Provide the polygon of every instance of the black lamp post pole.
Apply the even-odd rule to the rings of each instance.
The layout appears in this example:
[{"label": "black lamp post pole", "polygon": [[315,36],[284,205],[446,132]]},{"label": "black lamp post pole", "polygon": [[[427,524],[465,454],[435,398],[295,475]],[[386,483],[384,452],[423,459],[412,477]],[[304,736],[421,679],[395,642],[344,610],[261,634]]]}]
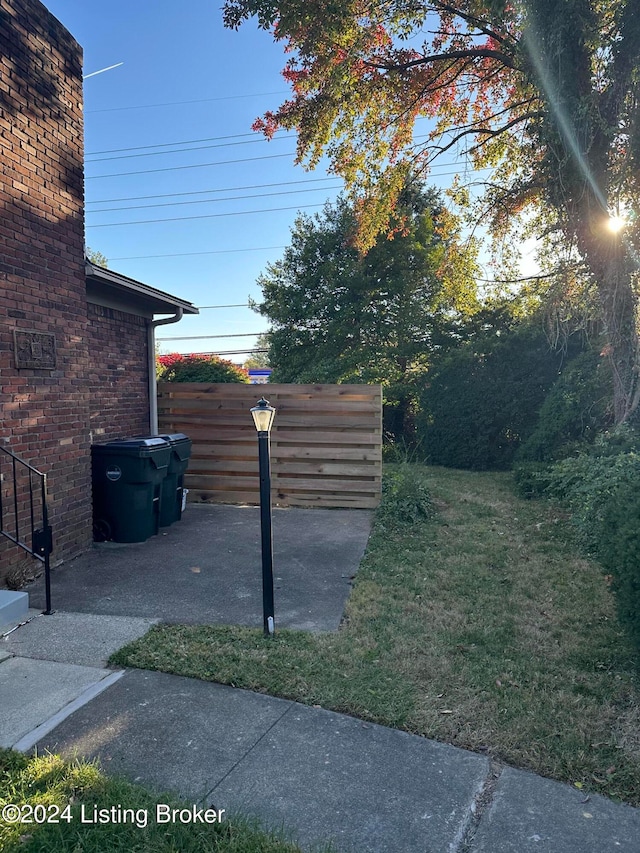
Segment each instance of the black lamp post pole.
[{"label": "black lamp post pole", "polygon": [[271,490],[269,431],[258,431],[260,490],[261,531],[262,547],[263,614],[264,632],[265,637],[273,635],[275,631],[274,612],[273,558],[272,541]]}]

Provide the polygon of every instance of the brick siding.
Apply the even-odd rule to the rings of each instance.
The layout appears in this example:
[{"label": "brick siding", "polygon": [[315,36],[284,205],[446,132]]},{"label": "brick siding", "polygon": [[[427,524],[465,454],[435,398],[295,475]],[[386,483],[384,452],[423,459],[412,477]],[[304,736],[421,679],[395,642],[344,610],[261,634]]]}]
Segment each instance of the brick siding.
[{"label": "brick siding", "polygon": [[88,304],[88,330],[90,369],[88,379],[91,390],[90,409],[90,428],[93,441],[100,442],[118,438],[150,433],[147,357],[147,321],[143,318],[110,308]]},{"label": "brick siding", "polygon": [[[83,139],[81,47],[38,0],[0,0],[0,307],[0,440],[30,463],[48,473],[56,560],[66,559],[90,546],[91,534],[89,399],[87,380],[90,365],[87,341],[87,315],[84,266],[83,179]],[[52,333],[55,337],[57,360],[55,369],[15,369],[13,329]],[[22,563],[23,556],[6,542],[0,543],[0,578]]]}]

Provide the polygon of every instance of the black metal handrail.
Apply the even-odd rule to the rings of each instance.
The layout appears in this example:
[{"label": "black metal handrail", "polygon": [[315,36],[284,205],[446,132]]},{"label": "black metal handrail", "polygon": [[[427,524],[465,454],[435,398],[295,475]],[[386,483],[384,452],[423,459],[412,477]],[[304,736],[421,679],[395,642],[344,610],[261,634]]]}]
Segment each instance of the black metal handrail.
[{"label": "black metal handrail", "polygon": [[[53,612],[51,608],[50,559],[53,548],[52,529],[49,523],[47,497],[47,476],[20,458],[10,449],[0,446],[0,451],[10,458],[12,489],[8,495],[12,509],[6,512],[2,493],[5,489],[4,477],[0,483],[0,534],[44,564],[45,582],[46,608],[43,612],[48,615]],[[19,499],[18,471],[26,472],[28,489],[28,513],[22,505],[24,501]],[[40,494],[40,507],[37,513],[37,494]],[[38,514],[39,527],[35,521]],[[34,491],[34,477],[36,482]],[[24,535],[28,530],[28,537]],[[11,515],[13,522],[11,526]]]}]

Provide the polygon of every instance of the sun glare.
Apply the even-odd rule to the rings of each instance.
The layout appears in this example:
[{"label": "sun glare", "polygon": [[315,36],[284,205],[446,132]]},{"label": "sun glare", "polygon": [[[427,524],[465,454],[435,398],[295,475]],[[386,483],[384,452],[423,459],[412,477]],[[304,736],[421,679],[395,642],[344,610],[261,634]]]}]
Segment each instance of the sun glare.
[{"label": "sun glare", "polygon": [[617,233],[621,231],[625,226],[627,224],[627,220],[623,216],[616,214],[610,214],[607,222],[607,226],[609,230],[613,233]]}]

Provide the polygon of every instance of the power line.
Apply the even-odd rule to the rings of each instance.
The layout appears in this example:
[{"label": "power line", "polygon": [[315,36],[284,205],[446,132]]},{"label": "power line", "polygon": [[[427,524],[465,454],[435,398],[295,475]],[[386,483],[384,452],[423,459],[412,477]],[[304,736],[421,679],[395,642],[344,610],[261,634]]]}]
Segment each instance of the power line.
[{"label": "power line", "polygon": [[[296,134],[287,133],[283,131],[277,131],[268,140],[263,136],[258,137],[256,131],[251,132],[218,136],[171,142],[111,149],[107,149],[91,152],[85,152],[85,157],[95,157],[101,154],[119,154],[134,151],[146,151],[159,148],[172,148],[179,145],[193,145],[206,142],[223,142],[229,140],[240,140],[250,138],[259,142],[265,142],[285,138],[295,138]],[[428,138],[429,134],[422,134],[413,137],[414,141]],[[180,151],[201,150],[197,148],[187,148],[165,153],[176,153]],[[104,159],[126,159],[126,157],[121,158],[116,157]],[[246,142],[228,143],[231,144],[246,144]],[[89,162],[101,162],[101,160],[93,160]],[[146,155],[134,155],[138,156],[148,156]]]},{"label": "power line", "polygon": [[93,201],[87,201],[86,204],[114,203],[124,201],[150,200],[148,199],[178,197],[205,194],[267,188],[278,186],[285,186],[319,182],[325,182],[336,179],[332,176],[323,178],[310,178],[293,181],[277,182],[255,185],[248,185],[237,187],[229,187],[196,191],[156,194],[132,197],[121,197],[113,199],[101,199]]},{"label": "power line", "polygon": [[250,307],[248,303],[244,303],[240,304],[218,305],[196,306],[199,310],[219,308],[221,309],[224,308],[240,308],[238,307],[246,308]]},{"label": "power line", "polygon": [[239,192],[242,190],[255,190],[268,189],[271,187],[284,187],[293,186],[297,184],[310,184],[336,180],[332,177],[326,178],[304,178],[298,181],[278,181],[268,184],[249,184],[243,187],[221,187],[217,189],[205,190],[192,190],[188,192],[174,193],[159,193],[155,195],[144,195],[124,196],[120,198],[104,198],[93,201],[87,201],[86,204],[114,204],[119,201],[146,201],[153,198],[179,198],[184,195],[207,195],[210,193],[226,193]]},{"label": "power line", "polygon": [[[172,154],[211,149],[268,142],[263,138],[255,138],[241,141],[229,142],[224,142],[208,145],[203,145],[186,148],[178,148],[168,151],[148,151],[143,153],[133,154],[127,154],[110,157],[102,157],[91,160],[85,160],[87,164],[144,157],[159,156],[157,155],[167,156]],[[293,138],[292,134],[278,137],[280,139],[286,139]]]},{"label": "power line", "polygon": [[[117,177],[122,177],[175,171],[208,167],[212,166],[251,162],[287,157],[295,157],[295,152],[272,155],[262,155],[258,157],[244,158],[233,160],[209,162],[210,163],[165,167],[156,169],[133,171],[121,173],[114,173],[99,175],[87,176],[86,180]],[[428,173],[434,177],[439,177],[459,174],[461,170],[456,168],[454,171],[440,172],[435,172],[432,170]],[[478,170],[470,170],[473,171],[489,171],[488,167]],[[442,164],[447,167],[454,164]]]},{"label": "power line", "polygon": [[204,219],[246,215],[279,212],[323,207],[324,203],[257,210],[229,212],[182,217],[176,217],[160,219],[131,221],[112,223],[86,225],[85,228],[100,228],[124,226],[170,222],[198,220]]},{"label": "power line", "polygon": [[285,190],[276,192],[223,197],[211,199],[206,199],[183,201],[166,202],[144,205],[133,205],[117,207],[103,208],[99,208],[91,211],[92,214],[104,212],[110,212],[180,206],[188,205],[216,203],[230,201],[260,198],[266,198],[276,196],[299,194],[306,194],[315,191],[322,191],[338,189],[342,186],[338,184],[330,187],[318,187],[295,190]]},{"label": "power line", "polygon": [[245,350],[222,351],[214,352],[202,352],[198,354],[205,355],[216,355],[220,356],[225,355],[238,355],[247,354],[262,353],[266,353],[270,350],[264,349],[249,349]]},{"label": "power line", "polygon": [[158,341],[181,340],[198,340],[222,338],[224,339],[228,338],[247,337],[257,337],[264,332],[260,332],[258,333],[225,334],[197,336],[184,336],[162,337],[157,338]]},{"label": "power line", "polygon": [[85,180],[92,180],[97,179],[139,175],[146,174],[175,171],[200,168],[223,165],[251,162],[259,160],[266,160],[294,156],[294,151],[289,153],[274,155],[264,155],[260,157],[246,158],[236,160],[220,161],[210,163],[168,167],[156,169],[119,173],[112,173],[104,175],[91,176],[87,176]]},{"label": "power line", "polygon": [[91,152],[86,152],[84,156],[96,156],[100,154],[119,153],[133,151],[139,151],[156,148],[165,147],[171,147],[175,145],[185,145],[206,142],[212,142],[249,137],[255,137],[257,132],[253,131],[248,133],[234,134],[221,136],[202,138],[191,140],[180,140],[168,143],[157,143],[149,145],[111,149],[107,149]]},{"label": "power line", "polygon": [[250,99],[250,98],[263,97],[280,96],[289,93],[280,91],[282,92],[257,93],[253,94],[224,96],[213,98],[150,104],[112,108],[106,108],[90,110],[85,110],[85,113],[90,113],[111,112],[153,108],[169,106],[177,106],[202,103],[214,102],[227,100]]},{"label": "power line", "polygon": [[261,251],[284,250],[287,246],[271,246],[269,247],[255,247],[239,249],[234,249],[216,250],[201,252],[177,253],[155,255],[135,256],[123,256],[110,258],[110,260],[125,260],[148,259],[195,256],[202,255],[210,255],[230,253],[241,253],[255,251]]}]

